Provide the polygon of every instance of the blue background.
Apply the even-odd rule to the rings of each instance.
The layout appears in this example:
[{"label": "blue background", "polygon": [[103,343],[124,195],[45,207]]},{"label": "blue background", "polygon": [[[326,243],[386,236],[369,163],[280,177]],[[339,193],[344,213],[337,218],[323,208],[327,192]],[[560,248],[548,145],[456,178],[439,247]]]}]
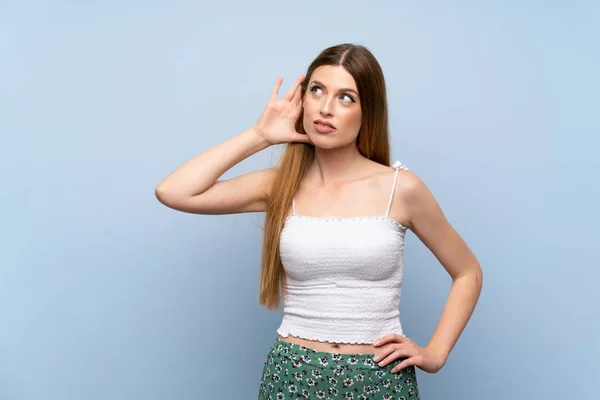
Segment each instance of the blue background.
[{"label": "blue background", "polygon": [[[381,62],[388,83],[393,154],[428,183],[449,218],[477,255],[484,269],[484,288],[478,308],[443,370],[434,376],[418,371],[422,399],[596,399],[600,335],[598,242],[599,200],[598,122],[600,7],[593,1],[347,1],[259,2],[144,1],[1,1],[0,9],[0,400],[124,399],[255,399],[264,360],[282,315],[259,307],[258,292],[262,214],[202,216],[179,213],[162,206],[154,197],[155,184],[184,161],[250,127],[261,112],[278,75],[284,76],[284,91],[323,48],[346,41],[367,45]],[[406,334],[425,346],[437,322],[451,282],[447,274],[413,234],[408,234],[401,314]],[[274,164],[282,148],[265,150],[234,167],[225,178]]]}]

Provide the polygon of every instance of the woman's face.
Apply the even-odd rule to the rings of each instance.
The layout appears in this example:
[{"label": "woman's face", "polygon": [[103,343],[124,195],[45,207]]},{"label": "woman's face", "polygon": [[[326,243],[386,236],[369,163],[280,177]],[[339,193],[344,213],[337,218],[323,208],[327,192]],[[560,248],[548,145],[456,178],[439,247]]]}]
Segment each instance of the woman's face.
[{"label": "woman's face", "polygon": [[308,84],[303,101],[304,112],[303,117],[304,130],[316,147],[329,149],[347,145],[355,142],[360,129],[362,116],[357,87],[354,79],[346,69],[341,66],[327,66],[318,67],[313,73]]}]

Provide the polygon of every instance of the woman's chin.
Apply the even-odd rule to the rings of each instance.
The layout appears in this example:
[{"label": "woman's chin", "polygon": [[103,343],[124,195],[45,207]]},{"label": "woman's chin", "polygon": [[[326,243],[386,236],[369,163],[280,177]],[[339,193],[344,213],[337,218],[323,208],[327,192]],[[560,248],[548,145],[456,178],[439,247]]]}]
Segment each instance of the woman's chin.
[{"label": "woman's chin", "polygon": [[338,139],[336,139],[329,137],[311,137],[311,140],[314,147],[323,150],[330,150],[337,149],[348,146],[350,143],[343,142]]},{"label": "woman's chin", "polygon": [[320,135],[321,134],[315,134],[309,135],[311,141],[314,147],[322,149],[329,149],[337,147],[336,141],[329,138],[324,135]]}]

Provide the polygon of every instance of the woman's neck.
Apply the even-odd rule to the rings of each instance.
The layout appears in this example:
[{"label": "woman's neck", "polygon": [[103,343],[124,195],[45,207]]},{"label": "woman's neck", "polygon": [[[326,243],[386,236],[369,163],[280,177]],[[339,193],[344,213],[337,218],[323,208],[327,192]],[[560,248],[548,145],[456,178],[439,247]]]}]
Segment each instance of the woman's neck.
[{"label": "woman's neck", "polygon": [[308,176],[319,186],[327,186],[334,184],[351,180],[358,175],[358,171],[366,164],[367,159],[359,153],[357,146],[353,143],[352,145],[331,149],[327,149],[315,148],[315,155],[314,160],[308,172]]}]

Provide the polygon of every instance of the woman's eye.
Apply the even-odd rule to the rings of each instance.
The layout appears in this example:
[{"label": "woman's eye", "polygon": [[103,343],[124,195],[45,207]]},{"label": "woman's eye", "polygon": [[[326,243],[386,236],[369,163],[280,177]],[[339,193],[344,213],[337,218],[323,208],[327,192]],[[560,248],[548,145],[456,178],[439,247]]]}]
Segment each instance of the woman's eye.
[{"label": "woman's eye", "polygon": [[[354,98],[347,94],[343,94],[340,96],[344,102],[351,102],[351,103],[355,102]],[[322,91],[322,89],[318,86],[312,86],[310,90],[313,94],[317,94],[320,95]],[[317,92],[318,90],[319,92],[319,93]]]}]

